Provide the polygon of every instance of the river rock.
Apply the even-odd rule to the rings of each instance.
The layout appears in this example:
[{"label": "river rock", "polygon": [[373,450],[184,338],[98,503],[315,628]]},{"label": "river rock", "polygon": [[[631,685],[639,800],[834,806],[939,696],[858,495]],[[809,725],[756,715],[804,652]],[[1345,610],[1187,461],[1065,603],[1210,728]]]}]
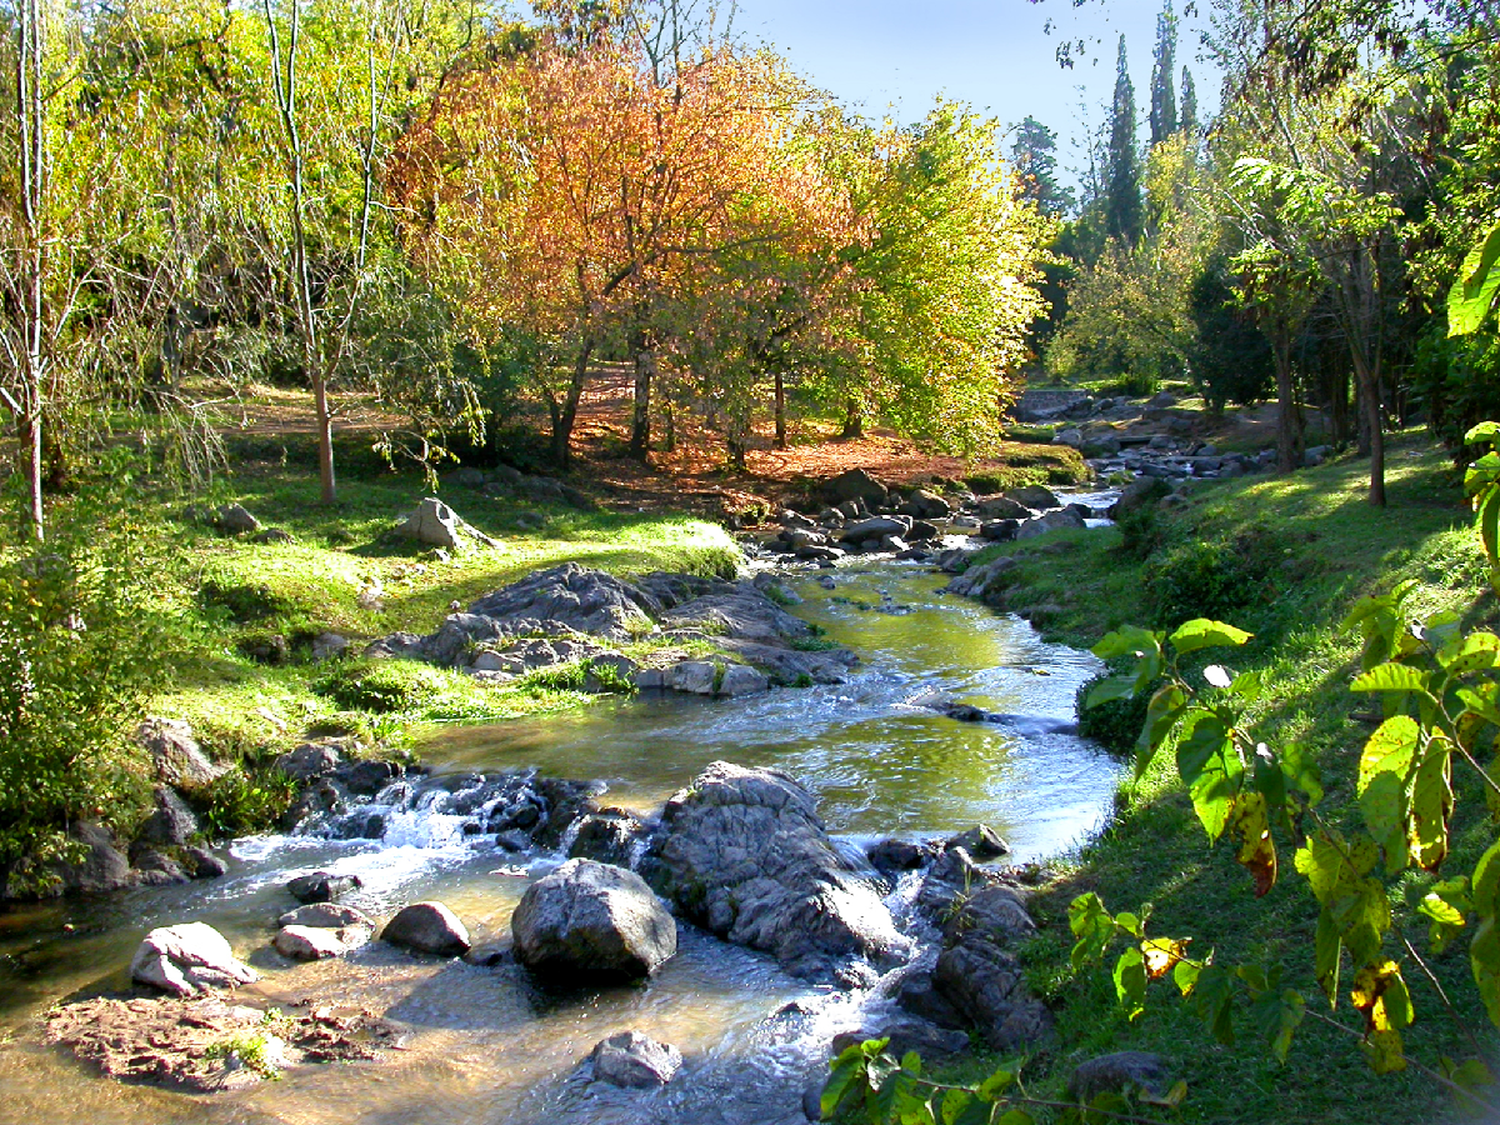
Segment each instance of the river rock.
[{"label": "river rock", "polygon": [[981,498],[976,505],[976,514],[984,520],[1021,520],[1030,518],[1033,513],[1029,507],[1017,500],[1005,495],[998,495]]},{"label": "river rock", "polygon": [[322,926],[286,925],[279,930],[274,940],[274,946],[282,955],[295,960],[309,961],[339,957],[368,943],[373,935],[373,926],[353,925],[334,928]]},{"label": "river rock", "polygon": [[57,879],[52,893],[103,893],[126,887],[135,881],[128,859],[111,831],[95,822],[79,822],[71,835],[84,846],[84,855],[76,862],[54,861],[46,865],[47,869]]},{"label": "river rock", "polygon": [[911,521],[906,517],[877,516],[858,521],[847,526],[842,535],[842,541],[847,544],[867,544],[873,542],[879,542],[888,536],[902,536],[910,529]]},{"label": "river rock", "polygon": [[1027,485],[1004,492],[1004,497],[1023,505],[1028,508],[1040,511],[1061,507],[1062,503],[1055,493],[1042,485]]},{"label": "river rock", "polygon": [[922,845],[898,839],[892,838],[877,843],[867,848],[867,855],[875,869],[883,874],[891,874],[918,869],[931,855]]},{"label": "river rock", "polygon": [[190,845],[182,849],[189,873],[193,879],[215,878],[221,877],[227,873],[228,868],[223,860],[202,846]]},{"label": "river rock", "polygon": [[956,911],[949,909],[944,927],[945,934],[954,941],[970,934],[979,934],[1006,945],[1031,937],[1037,929],[1025,905],[1025,896],[1015,888],[1006,884],[992,885],[974,884]]},{"label": "river rock", "polygon": [[663,629],[679,630],[700,629],[718,638],[766,643],[810,637],[814,631],[809,623],[790,614],[750,581],[736,584],[723,584],[724,588],[689,599],[665,609],[660,618]]},{"label": "river rock", "polygon": [[575,631],[622,642],[654,629],[653,612],[660,608],[653,598],[638,587],[603,572],[591,570],[574,562],[540,571],[475,601],[469,608],[469,614],[504,622],[532,622],[543,632]]},{"label": "river rock", "polygon": [[665,1086],[682,1066],[682,1055],[675,1046],[661,1043],[637,1031],[631,1030],[607,1038],[596,1045],[590,1056],[595,1080],[626,1088],[648,1088]]},{"label": "river rock", "polygon": [[135,883],[144,886],[170,886],[188,882],[190,877],[174,859],[150,847],[141,847],[137,849],[133,844],[132,851],[134,853],[132,878]]},{"label": "river rock", "polygon": [[1159,1098],[1165,1096],[1172,1081],[1164,1059],[1155,1053],[1136,1051],[1121,1051],[1093,1058],[1078,1065],[1069,1079],[1067,1092],[1076,1100],[1087,1103],[1100,1093],[1108,1092],[1119,1093],[1142,1091]]},{"label": "river rock", "polygon": [[401,910],[385,927],[381,935],[384,941],[418,952],[447,956],[460,956],[467,952],[471,945],[466,927],[444,903],[433,901],[410,904]]},{"label": "river rock", "polygon": [[405,771],[403,764],[386,760],[374,759],[348,763],[335,770],[335,777],[352,794],[363,796],[373,796],[391,782],[402,776]]},{"label": "river rock", "polygon": [[641,877],[623,868],[584,859],[572,859],[529,887],[511,918],[516,959],[536,973],[559,979],[632,979],[649,975],[677,952],[676,922]]},{"label": "river rock", "polygon": [[293,780],[303,784],[314,779],[330,775],[339,767],[341,759],[341,747],[336,743],[327,742],[323,743],[304,743],[276,758],[276,767]]},{"label": "river rock", "polygon": [[962,1031],[943,1027],[925,1020],[897,1019],[869,1024],[856,1030],[837,1033],[832,1040],[829,1051],[835,1057],[850,1046],[877,1039],[889,1039],[885,1052],[895,1058],[900,1059],[909,1051],[916,1051],[925,1060],[966,1052],[970,1046],[969,1036]]},{"label": "river rock", "polygon": [[207,924],[194,922],[151,930],[138,948],[132,960],[130,971],[133,980],[159,988],[179,996],[186,996],[211,988],[230,988],[257,980],[259,974],[235,958],[229,944],[219,932]]},{"label": "river rock", "polygon": [[1007,1052],[1037,1041],[1051,1029],[1052,1019],[1046,1007],[1029,992],[1023,978],[1023,970],[1017,957],[987,935],[971,933],[939,955],[933,973],[934,986],[980,1033],[993,1051]]},{"label": "river rock", "polygon": [[306,904],[333,902],[343,895],[364,886],[358,875],[339,875],[320,871],[311,874],[294,878],[287,883],[286,888],[290,894],[300,902]]},{"label": "river rock", "polygon": [[1016,532],[1015,539],[1024,540],[1057,530],[1082,528],[1086,526],[1084,518],[1075,506],[1070,506],[1051,511],[1021,523]]},{"label": "river rock", "polygon": [[763,692],[769,689],[769,679],[765,674],[746,665],[732,664],[726,666],[716,693],[720,697],[735,697]]},{"label": "river rock", "polygon": [[945,848],[963,847],[971,856],[978,858],[993,858],[1008,854],[1009,846],[991,826],[981,824],[949,839],[945,844]]},{"label": "river rock", "polygon": [[158,784],[153,790],[154,810],[136,833],[136,839],[150,843],[173,846],[180,846],[198,830],[197,818],[181,797],[170,786]]},{"label": "river rock", "polygon": [[646,826],[637,818],[624,810],[611,808],[581,817],[573,840],[569,847],[569,857],[589,859],[629,869],[631,854],[638,842],[646,833]]},{"label": "river rock", "polygon": [[834,849],[810,793],[783,771],[714,762],[665,805],[662,816],[663,830],[646,866],[656,886],[692,920],[733,942],[772,953],[792,972],[806,976],[826,976],[836,961],[859,955],[890,963],[909,952],[909,944],[896,932],[890,914],[863,871]]},{"label": "river rock", "polygon": [[936,988],[931,971],[914,971],[908,973],[902,978],[896,998],[897,1007],[939,1027],[951,1030],[963,1030],[969,1026],[968,1019]]},{"label": "river rock", "polygon": [[886,485],[873,477],[865,469],[855,468],[829,480],[823,486],[823,491],[834,503],[862,501],[871,508],[877,508],[887,504],[889,497],[889,491]]},{"label": "river rock", "polygon": [[666,670],[665,683],[668,688],[678,692],[708,696],[714,693],[718,670],[716,665],[708,661],[682,661]]},{"label": "river rock", "polygon": [[352,926],[364,926],[374,930],[376,923],[367,914],[355,907],[329,902],[322,902],[305,905],[281,915],[277,922],[280,927],[306,927],[335,929]]},{"label": "river rock", "polygon": [[204,755],[192,732],[191,726],[185,721],[150,717],[136,731],[136,741],[150,753],[157,780],[180,790],[194,791],[206,788],[228,771],[230,767],[215,764]]}]

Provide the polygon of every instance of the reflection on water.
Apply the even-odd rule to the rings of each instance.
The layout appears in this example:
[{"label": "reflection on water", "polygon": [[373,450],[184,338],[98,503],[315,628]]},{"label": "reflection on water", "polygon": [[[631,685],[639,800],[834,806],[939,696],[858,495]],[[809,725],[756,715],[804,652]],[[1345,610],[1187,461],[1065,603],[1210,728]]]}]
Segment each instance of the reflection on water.
[{"label": "reflection on water", "polygon": [[[418,898],[440,898],[457,910],[479,945],[502,938],[527,882],[551,868],[552,857],[515,862],[433,821],[384,842],[269,837],[238,841],[225,879],[0,912],[0,1028],[26,1028],[46,1004],[75,992],[127,987],[125,968],[141,935],[153,925],[201,919],[215,925],[265,976],[252,990],[281,1004],[309,996],[386,1013],[412,1029],[404,1049],[377,1063],[309,1068],[288,1081],[206,1099],[105,1082],[25,1034],[0,1049],[0,1122],[409,1123],[692,1122],[793,1120],[801,1087],[816,1065],[800,1046],[857,1024],[864,995],[829,995],[783,975],[770,960],[683,928],[679,954],[648,984],[571,997],[542,995],[516,966],[482,967],[410,957],[375,942],[340,962],[291,965],[268,948],[274,919],[291,904],[282,886],[292,876],[320,869],[359,875],[366,886],[349,901],[381,917]],[[1075,690],[1098,666],[1090,655],[1042,643],[1026,623],[937,592],[942,582],[917,568],[885,562],[839,569],[829,590],[810,576],[795,585],[807,601],[797,611],[861,654],[862,664],[845,685],[778,691],[736,702],[664,697],[604,702],[574,715],[441,731],[424,751],[437,770],[533,767],[558,776],[603,778],[611,788],[606,800],[648,813],[714,759],[781,767],[814,789],[831,830],[851,837],[946,835],[983,820],[1001,830],[1022,860],[1060,851],[1097,823],[1113,789],[1115,768],[1096,748],[1066,733],[1035,734],[1002,724],[962,724],[913,704],[934,690],[997,712],[1070,720]],[[646,1097],[581,1086],[572,1069],[600,1038],[633,1027],[683,1050],[688,1080]]]}]

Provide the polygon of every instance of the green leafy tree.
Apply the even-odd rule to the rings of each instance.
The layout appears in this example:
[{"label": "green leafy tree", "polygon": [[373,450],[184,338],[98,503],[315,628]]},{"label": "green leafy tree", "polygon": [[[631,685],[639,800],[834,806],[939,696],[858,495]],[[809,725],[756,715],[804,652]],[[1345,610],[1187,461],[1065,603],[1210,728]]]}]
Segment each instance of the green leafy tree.
[{"label": "green leafy tree", "polygon": [[1011,152],[1012,167],[1021,181],[1021,195],[1034,202],[1042,214],[1060,216],[1071,210],[1074,204],[1073,192],[1059,183],[1057,177],[1056,133],[1028,115],[1017,128]]}]

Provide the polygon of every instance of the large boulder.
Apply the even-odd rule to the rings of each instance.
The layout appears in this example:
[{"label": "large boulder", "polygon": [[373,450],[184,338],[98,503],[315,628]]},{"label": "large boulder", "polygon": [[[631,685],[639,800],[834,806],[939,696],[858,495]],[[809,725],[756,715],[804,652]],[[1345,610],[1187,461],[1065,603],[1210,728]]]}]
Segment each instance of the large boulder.
[{"label": "large boulder", "polygon": [[896,931],[888,910],[869,882],[874,870],[836,852],[817,812],[812,795],[785,772],[714,762],[663,809],[663,828],[646,867],[655,884],[687,917],[730,941],[772,953],[794,973],[810,977],[825,976],[841,961],[857,955],[888,963],[909,952],[909,944]]},{"label": "large boulder", "polygon": [[675,920],[641,877],[625,869],[587,859],[572,859],[529,887],[511,918],[516,959],[537,974],[561,980],[593,979],[626,980],[650,975],[677,951],[677,929]]},{"label": "large boulder", "polygon": [[452,911],[442,902],[428,901],[407,905],[386,926],[380,937],[387,942],[418,952],[446,956],[461,956],[472,947],[467,929]]},{"label": "large boulder", "polygon": [[211,988],[230,988],[257,980],[259,975],[251,968],[236,959],[226,939],[209,925],[195,922],[154,929],[144,939],[133,957],[130,969],[132,979],[184,997]]},{"label": "large boulder", "polygon": [[186,721],[149,717],[136,731],[136,741],[151,754],[156,780],[181,790],[193,791],[206,788],[228,771],[229,767],[215,764],[205,756],[193,735],[191,727]]},{"label": "large boulder", "polygon": [[869,508],[877,508],[885,505],[889,499],[889,490],[886,485],[873,477],[864,469],[856,468],[848,471],[826,482],[823,487],[825,493],[833,503],[863,501]]},{"label": "large boulder", "polygon": [[976,506],[976,514],[984,520],[1027,519],[1031,517],[1033,511],[1028,506],[1006,495],[996,495],[980,499]]},{"label": "large boulder", "polygon": [[423,499],[415,510],[407,516],[397,529],[398,533],[426,545],[451,550],[463,549],[469,541],[477,541],[489,546],[497,546],[496,541],[484,535],[469,525],[448,506],[436,498],[429,497]]},{"label": "large boulder", "polygon": [[934,987],[978,1030],[992,1050],[1008,1053],[1042,1038],[1053,1025],[1049,1010],[1028,990],[1023,977],[1023,968],[1015,954],[988,933],[970,932],[940,954],[933,971]]},{"label": "large boulder", "polygon": [[198,830],[197,818],[179,795],[169,786],[159,784],[155,787],[153,795],[154,809],[136,834],[138,840],[160,845],[181,846]]},{"label": "large boulder", "polygon": [[1040,511],[1061,507],[1063,503],[1052,490],[1040,485],[1026,485],[1004,492],[1004,497],[1032,509]]},{"label": "large boulder", "polygon": [[72,862],[54,861],[46,865],[48,871],[56,880],[52,887],[52,893],[103,893],[129,886],[134,880],[126,854],[121,850],[113,833],[103,826],[89,822],[80,822],[72,833],[83,849],[79,858]]}]

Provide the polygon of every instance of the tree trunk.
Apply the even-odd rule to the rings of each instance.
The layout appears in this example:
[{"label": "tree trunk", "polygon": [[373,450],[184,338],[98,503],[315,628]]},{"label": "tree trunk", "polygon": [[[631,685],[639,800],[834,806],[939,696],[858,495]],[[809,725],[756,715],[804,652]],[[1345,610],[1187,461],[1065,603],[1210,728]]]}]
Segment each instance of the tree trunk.
[{"label": "tree trunk", "polygon": [[47,181],[47,160],[44,99],[42,86],[45,30],[39,0],[24,0],[19,9],[16,110],[21,138],[21,182],[26,244],[21,251],[21,342],[20,400],[11,404],[17,413],[23,474],[28,490],[27,523],[38,542],[45,539],[43,496],[43,404],[46,374],[44,349],[45,331],[43,226]]},{"label": "tree trunk", "polygon": [[566,395],[560,408],[553,407],[552,455],[559,468],[566,469],[570,466],[570,439],[582,393],[586,385],[588,366],[594,345],[592,339],[585,339],[580,347]]},{"label": "tree trunk", "polygon": [[634,366],[634,403],[629,453],[632,458],[644,462],[649,454],[651,437],[650,400],[652,383],[657,367],[656,356],[643,333],[636,333],[633,340]]},{"label": "tree trunk", "polygon": [[1370,464],[1369,504],[1384,508],[1387,503],[1384,478],[1384,452],[1382,411],[1379,390],[1379,374],[1356,349],[1353,354],[1355,372],[1362,409],[1363,437],[1367,439]]},{"label": "tree trunk", "polygon": [[1303,422],[1300,405],[1297,401],[1290,354],[1290,331],[1279,325],[1273,339],[1273,349],[1276,369],[1278,400],[1277,447],[1277,473],[1288,474],[1300,467],[1302,459],[1302,444]]},{"label": "tree trunk", "polygon": [[784,373],[778,364],[774,373],[774,411],[775,431],[774,448],[784,452],[788,447],[787,435],[786,394]]},{"label": "tree trunk", "polygon": [[664,426],[663,441],[663,450],[667,453],[674,453],[676,448],[675,435],[675,411],[672,403],[669,399],[664,401],[662,409]]},{"label": "tree trunk", "polygon": [[857,398],[850,397],[846,405],[846,416],[841,434],[841,439],[857,439],[863,437],[863,417],[861,404]]}]

